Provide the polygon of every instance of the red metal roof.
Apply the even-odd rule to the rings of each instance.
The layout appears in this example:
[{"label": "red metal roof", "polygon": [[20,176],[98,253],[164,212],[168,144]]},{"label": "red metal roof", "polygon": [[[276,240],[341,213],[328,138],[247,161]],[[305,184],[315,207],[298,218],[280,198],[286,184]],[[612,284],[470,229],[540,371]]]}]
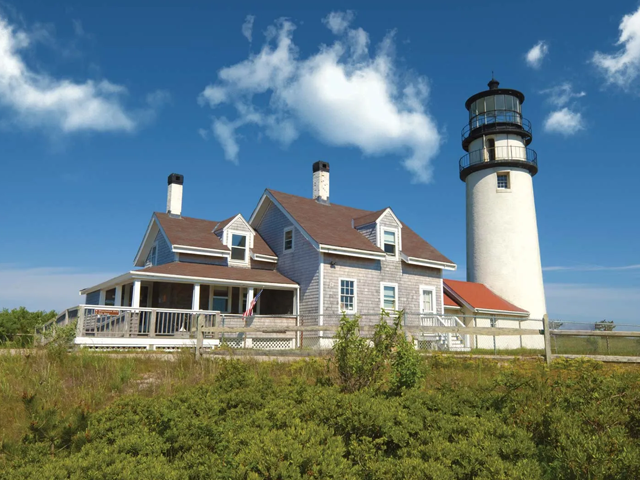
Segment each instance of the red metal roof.
[{"label": "red metal roof", "polygon": [[445,291],[444,294],[444,306],[447,307],[459,307],[458,303],[451,297],[449,293]]},{"label": "red metal roof", "polygon": [[[445,279],[444,281],[445,289],[448,289],[463,300],[474,309],[503,311],[507,312],[524,313],[528,312],[512,304],[496,294],[483,284],[478,283]],[[445,294],[445,305],[447,304]]]}]

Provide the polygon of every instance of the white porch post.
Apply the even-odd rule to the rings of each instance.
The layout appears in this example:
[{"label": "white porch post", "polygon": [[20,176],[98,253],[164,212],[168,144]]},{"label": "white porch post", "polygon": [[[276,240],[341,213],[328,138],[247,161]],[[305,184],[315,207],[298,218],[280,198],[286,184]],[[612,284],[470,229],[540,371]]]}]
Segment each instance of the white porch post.
[{"label": "white porch post", "polygon": [[122,285],[117,285],[115,288],[115,293],[114,306],[122,306]]},{"label": "white porch post", "polygon": [[106,299],[106,290],[102,289],[104,290],[100,290],[98,305],[105,305]]},{"label": "white porch post", "polygon": [[132,299],[132,307],[135,308],[139,308],[140,306],[141,288],[141,280],[135,280],[133,284]]},{"label": "white porch post", "polygon": [[252,287],[248,287],[247,292],[247,296],[246,300],[245,311],[249,308],[250,305],[253,300],[254,296],[254,288]]},{"label": "white porch post", "polygon": [[192,306],[192,310],[196,311],[200,309],[199,307],[200,305],[200,284],[198,283],[194,283],[193,288]]}]

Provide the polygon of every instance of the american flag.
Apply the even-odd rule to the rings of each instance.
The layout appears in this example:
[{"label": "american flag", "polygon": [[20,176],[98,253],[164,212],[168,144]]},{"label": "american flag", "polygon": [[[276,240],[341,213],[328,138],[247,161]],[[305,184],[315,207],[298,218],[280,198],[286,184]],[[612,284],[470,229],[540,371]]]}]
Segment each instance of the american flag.
[{"label": "american flag", "polygon": [[258,299],[260,296],[263,290],[261,289],[259,293],[254,297],[246,311],[244,312],[243,317],[247,317],[252,315],[253,314],[253,310],[256,304]]}]

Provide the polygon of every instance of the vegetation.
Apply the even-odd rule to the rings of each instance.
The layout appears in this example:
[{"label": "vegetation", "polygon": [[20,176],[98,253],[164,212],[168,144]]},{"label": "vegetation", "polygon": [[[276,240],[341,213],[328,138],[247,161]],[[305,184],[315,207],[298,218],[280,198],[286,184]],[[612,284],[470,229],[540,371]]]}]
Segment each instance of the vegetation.
[{"label": "vegetation", "polygon": [[36,328],[44,324],[57,316],[55,311],[46,312],[42,311],[29,312],[25,307],[20,307],[12,310],[4,309],[0,310],[0,346],[15,348],[22,348],[31,346],[33,343],[33,335]]},{"label": "vegetation", "polygon": [[378,327],[371,342],[358,342],[353,334],[359,325],[344,321],[340,342],[331,361],[315,359],[285,363],[208,359],[196,363],[192,351],[173,355],[114,355],[46,349],[24,356],[0,355],[0,479],[260,479],[342,478],[387,479],[607,479],[640,478],[640,371],[637,367],[605,365],[590,361],[555,361],[550,370],[540,360],[493,361],[442,356],[416,357],[402,350],[408,344],[398,322]]}]

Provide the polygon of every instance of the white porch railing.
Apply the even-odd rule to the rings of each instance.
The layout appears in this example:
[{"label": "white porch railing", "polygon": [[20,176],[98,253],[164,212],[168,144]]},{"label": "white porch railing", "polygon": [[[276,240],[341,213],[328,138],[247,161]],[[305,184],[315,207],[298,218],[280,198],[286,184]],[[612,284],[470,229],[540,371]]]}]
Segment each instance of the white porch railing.
[{"label": "white porch railing", "polygon": [[[203,321],[203,328],[223,328],[215,334],[211,333],[204,336],[205,346],[211,348],[222,345],[234,348],[289,349],[305,347],[326,349],[332,347],[334,334],[340,322],[341,315],[336,314],[328,315],[307,314],[295,315],[258,315],[249,317],[212,311],[80,305],[66,310],[35,333],[42,334],[51,329],[77,321],[76,344],[101,348],[177,348],[195,345],[198,318]],[[403,325],[414,339],[417,348],[459,351],[496,346],[496,337],[474,336],[456,331],[434,332],[434,328],[449,327],[462,329],[467,325],[472,327],[495,326],[513,328],[522,328],[522,323],[536,320],[518,318],[502,319],[498,323],[488,316],[463,317],[459,316],[418,313],[404,313]],[[361,335],[370,337],[381,318],[380,313],[360,314]],[[318,327],[309,331],[296,330],[295,327]],[[516,335],[514,340],[520,346],[521,342]],[[387,317],[387,322],[392,322],[394,317]]]}]

